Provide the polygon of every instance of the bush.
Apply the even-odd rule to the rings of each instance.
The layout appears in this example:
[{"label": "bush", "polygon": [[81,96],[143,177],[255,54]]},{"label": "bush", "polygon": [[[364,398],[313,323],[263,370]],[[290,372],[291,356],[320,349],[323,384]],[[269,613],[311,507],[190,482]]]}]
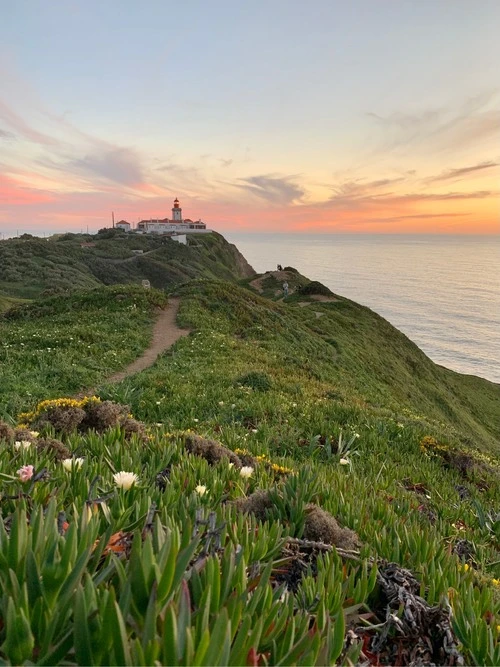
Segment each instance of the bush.
[{"label": "bush", "polygon": [[241,376],[236,380],[237,384],[250,387],[257,391],[265,392],[270,390],[272,386],[271,380],[267,374],[263,372],[253,371]]},{"label": "bush", "polygon": [[304,295],[317,295],[332,296],[332,293],[330,289],[321,283],[317,281],[312,281],[302,286],[297,289],[297,294]]}]

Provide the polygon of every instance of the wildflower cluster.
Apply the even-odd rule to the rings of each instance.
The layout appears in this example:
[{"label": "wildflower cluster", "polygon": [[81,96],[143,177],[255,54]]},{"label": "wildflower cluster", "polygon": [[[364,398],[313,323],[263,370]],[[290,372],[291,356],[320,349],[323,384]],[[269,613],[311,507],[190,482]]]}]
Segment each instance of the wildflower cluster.
[{"label": "wildflower cluster", "polygon": [[100,402],[100,398],[96,396],[86,396],[81,399],[65,398],[49,399],[39,402],[33,411],[20,413],[18,418],[20,421],[20,426],[26,426],[36,421],[43,413],[47,413],[56,408],[79,408],[83,409],[86,405],[92,402]]},{"label": "wildflower cluster", "polygon": [[269,470],[278,474],[282,474],[284,475],[294,473],[293,469],[275,463],[271,461],[269,457],[265,454],[261,454],[254,456],[246,449],[236,448],[234,451],[234,453],[240,456],[252,458],[257,464],[262,464]]},{"label": "wildflower cluster", "polygon": [[430,436],[426,436],[421,439],[420,443],[420,450],[425,454],[429,456],[441,456],[450,450],[449,446],[443,443],[438,442],[434,437]]}]

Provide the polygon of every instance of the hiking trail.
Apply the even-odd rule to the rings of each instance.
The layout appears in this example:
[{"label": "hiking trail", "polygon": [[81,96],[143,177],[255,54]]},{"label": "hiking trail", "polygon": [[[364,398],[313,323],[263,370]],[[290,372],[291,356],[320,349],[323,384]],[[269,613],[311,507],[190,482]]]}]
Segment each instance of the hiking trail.
[{"label": "hiking trail", "polygon": [[190,330],[180,328],[176,323],[176,319],[179,307],[180,300],[177,298],[169,298],[168,306],[160,312],[159,316],[154,325],[151,343],[141,356],[124,369],[115,373],[100,383],[103,384],[119,383],[126,378],[139,372],[153,365],[159,355],[169,348],[182,337],[189,334]]}]

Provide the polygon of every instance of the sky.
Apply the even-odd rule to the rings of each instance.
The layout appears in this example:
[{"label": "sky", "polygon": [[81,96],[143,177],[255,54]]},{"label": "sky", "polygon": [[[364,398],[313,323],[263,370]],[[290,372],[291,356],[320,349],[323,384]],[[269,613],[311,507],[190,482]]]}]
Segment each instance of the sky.
[{"label": "sky", "polygon": [[201,219],[218,231],[346,232],[351,233],[498,233],[500,229],[500,38],[500,1],[494,0],[254,0],[245,3],[232,0],[144,0],[2,0],[0,31],[0,233],[5,237],[25,232],[41,235],[62,231],[96,230],[111,224],[111,214],[134,223],[141,219],[170,217],[173,198],[179,197],[185,218]]}]

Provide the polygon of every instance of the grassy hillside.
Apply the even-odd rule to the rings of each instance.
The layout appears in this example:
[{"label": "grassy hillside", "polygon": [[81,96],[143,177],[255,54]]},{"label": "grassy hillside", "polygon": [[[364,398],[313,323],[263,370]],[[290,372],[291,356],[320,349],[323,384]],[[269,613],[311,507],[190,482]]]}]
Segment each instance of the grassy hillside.
[{"label": "grassy hillside", "polygon": [[[107,288],[16,308],[0,324],[10,344],[0,372],[14,364],[2,402],[11,401],[4,414],[13,425],[17,408],[32,412],[21,419],[37,436],[0,425],[0,475],[6,487],[0,506],[5,528],[0,525],[0,581],[5,592],[0,603],[0,657],[14,664],[199,664],[211,665],[454,664],[500,664],[500,518],[499,461],[500,387],[481,379],[462,376],[435,365],[403,335],[372,311],[308,283],[303,277],[287,275],[292,293],[284,301],[278,292],[281,276],[255,287],[255,277],[244,286],[213,279],[195,280],[178,288],[181,301],[179,324],[193,329],[149,369],[116,385],[105,385],[106,352],[120,352],[128,339],[140,350],[157,296],[132,288]],[[45,398],[97,385],[102,407],[91,401],[37,405],[46,379]],[[121,470],[138,476],[129,490],[117,487]],[[14,472],[23,465],[34,465],[33,478],[23,483]],[[24,349],[37,331],[53,339]],[[56,458],[73,456],[84,460],[63,465]],[[30,438],[29,446],[15,446],[14,439]],[[77,364],[77,377],[66,372],[71,362]],[[267,289],[273,301],[254,292]],[[145,426],[130,422],[128,410]],[[82,371],[98,364],[88,376]]]},{"label": "grassy hillside", "polygon": [[[165,237],[126,234],[118,230],[108,230],[98,235],[67,234],[49,239],[33,238],[0,241],[0,292],[7,296],[32,299],[44,294],[55,294],[74,289],[86,289],[102,285],[138,283],[147,278],[155,288],[168,289],[188,280],[201,277],[235,280],[251,275],[253,271],[237,249],[217,233],[193,235],[189,236],[189,245],[185,246]],[[134,255],[133,250],[143,250],[143,255]],[[81,247],[89,242],[95,245]]]},{"label": "grassy hillside", "polygon": [[164,293],[135,286],[115,286],[84,291],[43,299],[28,305],[15,305],[0,318],[0,418],[12,418],[35,402],[45,398],[76,393],[84,387],[90,388],[116,370],[125,366],[139,356],[149,343],[156,309],[167,302]]},{"label": "grassy hillside", "polygon": [[0,292],[0,313],[1,313],[20,303],[24,301],[21,299],[16,299],[5,295]]}]

